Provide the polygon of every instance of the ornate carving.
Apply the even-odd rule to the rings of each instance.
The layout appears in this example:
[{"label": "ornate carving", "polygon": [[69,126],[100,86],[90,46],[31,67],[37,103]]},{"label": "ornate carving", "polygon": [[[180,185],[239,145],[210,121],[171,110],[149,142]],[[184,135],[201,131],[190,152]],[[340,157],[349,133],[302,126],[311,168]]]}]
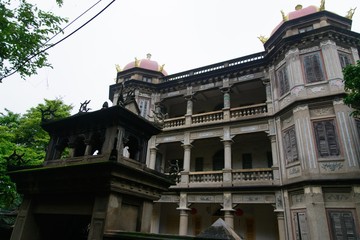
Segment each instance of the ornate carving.
[{"label": "ornate carving", "polygon": [[13,170],[11,169],[22,167],[26,165],[29,161],[28,160],[24,160],[23,157],[25,154],[26,153],[20,154],[22,155],[16,153],[16,150],[14,150],[14,151],[10,156],[6,157],[5,158],[5,159],[7,163],[7,169],[9,170]]},{"label": "ornate carving", "polygon": [[86,100],[82,103],[80,103],[80,107],[78,112],[80,113],[81,112],[87,112],[92,109],[87,107],[87,106],[90,102],[92,100]]},{"label": "ornate carving", "polygon": [[44,122],[55,118],[56,116],[55,111],[56,113],[57,109],[51,109],[50,105],[48,108],[44,109],[39,109],[41,113],[41,121]]},{"label": "ornate carving", "polygon": [[325,195],[325,199],[326,201],[335,202],[341,202],[350,200],[350,194],[348,193],[326,193]]},{"label": "ornate carving", "polygon": [[340,162],[330,162],[326,163],[322,163],[321,165],[321,169],[322,168],[327,171],[333,171],[331,172],[337,171],[343,168],[343,164]]}]

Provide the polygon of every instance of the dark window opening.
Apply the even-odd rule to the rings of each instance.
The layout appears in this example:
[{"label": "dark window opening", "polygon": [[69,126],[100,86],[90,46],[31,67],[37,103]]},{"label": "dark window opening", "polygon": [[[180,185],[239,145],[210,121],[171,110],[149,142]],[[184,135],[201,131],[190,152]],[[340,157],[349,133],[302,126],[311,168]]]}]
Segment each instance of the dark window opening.
[{"label": "dark window opening", "polygon": [[213,169],[214,171],[221,170],[224,168],[224,150],[219,150],[221,151],[216,152],[213,157]]},{"label": "dark window opening", "polygon": [[253,168],[252,163],[252,154],[250,153],[245,153],[243,154],[242,155],[242,165],[243,169],[251,169]]}]

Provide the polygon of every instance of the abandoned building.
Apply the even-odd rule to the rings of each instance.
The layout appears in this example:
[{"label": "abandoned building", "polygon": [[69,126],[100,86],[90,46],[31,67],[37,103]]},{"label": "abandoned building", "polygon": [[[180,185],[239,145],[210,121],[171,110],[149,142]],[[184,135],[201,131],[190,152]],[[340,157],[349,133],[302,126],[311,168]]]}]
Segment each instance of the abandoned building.
[{"label": "abandoned building", "polygon": [[[360,239],[360,120],[349,115],[352,111],[342,100],[345,94],[342,70],[347,64],[354,64],[359,60],[360,34],[351,31],[353,10],[345,17],[326,10],[321,6],[298,7],[285,16],[269,37],[260,39],[264,44],[265,51],[174,74],[168,75],[163,66],[152,60],[149,53],[145,59],[136,59],[117,71],[116,83],[109,87],[109,98],[114,106],[93,112],[80,114],[57,122],[50,122],[43,125],[52,137],[44,166],[49,172],[39,169],[36,178],[44,178],[41,186],[31,186],[18,179],[35,198],[24,201],[15,227],[23,226],[30,208],[37,222],[47,222],[45,214],[53,215],[50,221],[67,221],[77,219],[82,228],[91,223],[89,237],[115,230],[140,231],[158,234],[170,234],[182,236],[197,236],[220,218],[237,234],[248,240],[282,239]],[[51,190],[55,187],[45,184],[55,176],[59,176],[55,188],[59,192],[71,191],[78,205],[71,199],[59,200]],[[72,218],[57,219],[49,209],[59,204],[59,211],[71,213]],[[26,180],[37,184],[33,175],[28,174]],[[170,182],[163,176],[175,174],[174,181]],[[75,191],[91,193],[90,199]],[[137,113],[142,118],[123,118]],[[105,165],[109,162],[118,162],[119,166]],[[60,169],[68,171],[67,175],[59,174]],[[12,239],[22,239],[15,232]],[[130,96],[135,100],[132,106]]]}]

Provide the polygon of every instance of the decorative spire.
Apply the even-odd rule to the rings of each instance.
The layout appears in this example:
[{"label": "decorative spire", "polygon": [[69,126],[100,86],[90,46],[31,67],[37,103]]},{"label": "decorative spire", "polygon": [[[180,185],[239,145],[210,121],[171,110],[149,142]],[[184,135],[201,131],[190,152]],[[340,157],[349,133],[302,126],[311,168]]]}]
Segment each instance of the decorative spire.
[{"label": "decorative spire", "polygon": [[149,52],[146,56],[149,61],[151,58],[151,54]]},{"label": "decorative spire", "polygon": [[122,70],[119,64],[115,64],[116,70],[117,72],[121,72]]},{"label": "decorative spire", "polygon": [[135,56],[135,60],[134,63],[135,67],[139,67],[140,65],[140,60],[138,60]]},{"label": "decorative spire", "polygon": [[281,10],[282,17],[283,21],[287,21],[288,19],[288,18],[285,14],[283,10]]},{"label": "decorative spire", "polygon": [[356,8],[357,7],[353,8],[352,8],[348,11],[346,16],[345,17],[351,20],[355,12]]},{"label": "decorative spire", "polygon": [[319,11],[324,11],[325,9],[325,0],[321,0],[320,7],[319,6]]},{"label": "decorative spire", "polygon": [[264,45],[265,43],[268,39],[269,38],[262,35],[261,34],[258,38]]}]

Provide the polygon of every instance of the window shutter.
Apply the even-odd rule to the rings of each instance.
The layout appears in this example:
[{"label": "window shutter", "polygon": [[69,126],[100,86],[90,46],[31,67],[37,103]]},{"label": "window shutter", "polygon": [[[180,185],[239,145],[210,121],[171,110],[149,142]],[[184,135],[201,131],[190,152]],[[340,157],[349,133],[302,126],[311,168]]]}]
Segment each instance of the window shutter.
[{"label": "window shutter", "polygon": [[353,215],[351,211],[329,211],[330,220],[332,233],[332,238],[335,239],[357,239],[357,234],[356,227],[354,221]]},{"label": "window shutter", "polygon": [[287,70],[286,66],[285,66],[281,68],[277,71],[278,82],[280,93],[280,97],[289,91],[289,83],[287,74]]},{"label": "window shutter", "polygon": [[318,53],[313,53],[315,54],[311,54],[304,56],[303,61],[306,79],[308,83],[316,82],[324,80],[324,76],[322,67],[322,63],[320,58],[320,54]]},{"label": "window shutter", "polygon": [[297,240],[307,240],[311,239],[309,237],[307,224],[306,213],[304,212],[294,212],[293,214],[293,218],[295,229],[294,228],[296,239]]},{"label": "window shutter", "polygon": [[314,124],[316,140],[318,148],[318,151],[321,157],[325,157],[328,156],[327,146],[326,141],[326,134],[324,126],[322,123],[323,122],[315,122]]},{"label": "window shutter", "polygon": [[318,150],[318,152],[321,158],[322,157],[336,156],[340,155],[340,151],[337,139],[337,137],[333,120],[327,120],[329,121],[315,122],[314,125],[315,134]]},{"label": "window shutter", "polygon": [[289,130],[290,140],[291,146],[291,150],[292,156],[291,156],[293,161],[298,160],[297,146],[296,139],[295,129],[293,128]]},{"label": "window shutter", "polygon": [[295,129],[293,126],[292,128],[288,130],[285,132],[284,133],[283,140],[284,138],[284,144],[285,156],[287,163],[290,163],[295,161],[298,160],[298,153],[297,149],[296,134]]},{"label": "window shutter", "polygon": [[327,138],[329,149],[329,155],[332,156],[338,156],[339,154],[339,149],[336,137],[335,128],[333,124],[333,121],[326,121],[325,123],[325,127]]}]

